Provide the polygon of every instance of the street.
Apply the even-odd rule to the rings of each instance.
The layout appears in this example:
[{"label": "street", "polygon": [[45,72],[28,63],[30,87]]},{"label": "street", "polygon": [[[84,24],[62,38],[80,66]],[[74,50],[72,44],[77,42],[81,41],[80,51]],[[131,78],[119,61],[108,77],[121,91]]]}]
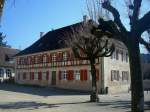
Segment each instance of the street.
[{"label": "street", "polygon": [[[17,85],[4,84],[0,84],[0,112],[130,112],[131,109],[130,98],[131,100],[130,93],[125,93],[113,95],[99,95],[100,101],[101,102],[94,103],[90,103],[89,100],[89,95],[90,94],[71,91],[69,91],[53,88],[34,87]],[[145,112],[149,112],[150,110],[150,91],[149,93],[145,92]]]}]

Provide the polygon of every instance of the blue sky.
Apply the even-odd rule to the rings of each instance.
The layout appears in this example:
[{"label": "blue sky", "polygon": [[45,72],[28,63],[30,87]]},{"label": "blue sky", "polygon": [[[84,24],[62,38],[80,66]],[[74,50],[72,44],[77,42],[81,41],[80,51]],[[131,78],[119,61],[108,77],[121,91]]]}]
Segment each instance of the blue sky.
[{"label": "blue sky", "polygon": [[[29,46],[34,43],[34,42],[40,38],[40,32],[45,32],[45,33],[53,29],[56,29],[82,21],[82,17],[86,14],[86,0],[7,0],[7,1],[5,5],[3,14],[1,22],[0,32],[2,32],[6,35],[6,39],[5,39],[9,45],[10,45],[14,48],[19,48],[23,49]],[[121,18],[126,26],[128,27],[129,26],[126,7],[123,1],[124,0],[119,0],[121,1],[115,2],[115,6],[121,11]],[[149,4],[144,4],[142,8],[142,14],[144,14],[145,10],[149,9]],[[143,49],[140,51],[145,52]]]},{"label": "blue sky", "polygon": [[30,45],[38,39],[39,39],[39,33],[42,32],[47,32],[51,30],[51,29],[55,29],[75,23],[81,21],[84,14],[85,8],[85,0],[36,0],[36,2],[32,0],[15,0],[15,4],[12,0],[8,0],[6,3],[3,14],[2,18],[0,31],[2,31],[7,36],[5,40],[7,40],[7,43],[11,45],[13,48],[17,48],[21,47],[21,49],[23,49]]}]

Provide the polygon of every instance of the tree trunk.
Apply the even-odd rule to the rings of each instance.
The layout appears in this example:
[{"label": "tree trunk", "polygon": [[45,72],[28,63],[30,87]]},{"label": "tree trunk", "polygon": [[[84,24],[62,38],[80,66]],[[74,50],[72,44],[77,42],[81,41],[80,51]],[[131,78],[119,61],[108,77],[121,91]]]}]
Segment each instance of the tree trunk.
[{"label": "tree trunk", "polygon": [[131,94],[132,102],[131,100],[132,108],[131,106],[132,112],[144,112],[144,99],[143,84],[143,80],[141,68],[140,56],[139,43],[138,41],[133,40],[131,41],[130,42],[128,47],[129,51],[130,66],[131,76]]},{"label": "tree trunk", "polygon": [[94,63],[94,61],[90,61],[91,63],[91,68],[92,82],[92,92],[90,96],[90,101],[93,102],[98,102],[99,101],[98,94],[97,84],[96,77],[96,69]]}]

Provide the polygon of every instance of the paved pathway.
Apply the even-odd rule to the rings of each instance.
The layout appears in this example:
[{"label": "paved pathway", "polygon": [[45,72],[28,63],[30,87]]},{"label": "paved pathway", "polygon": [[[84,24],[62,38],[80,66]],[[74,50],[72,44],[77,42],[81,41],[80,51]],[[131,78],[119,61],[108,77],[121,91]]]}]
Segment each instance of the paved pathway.
[{"label": "paved pathway", "polygon": [[[16,85],[0,84],[0,112],[130,112],[130,94],[127,93],[114,95],[99,95],[100,99],[100,102],[96,103],[90,103],[88,102],[89,98],[89,95],[87,94],[77,92],[61,90],[52,88],[29,87],[28,87]],[[150,91],[149,94],[145,93],[145,112],[150,112]]]}]

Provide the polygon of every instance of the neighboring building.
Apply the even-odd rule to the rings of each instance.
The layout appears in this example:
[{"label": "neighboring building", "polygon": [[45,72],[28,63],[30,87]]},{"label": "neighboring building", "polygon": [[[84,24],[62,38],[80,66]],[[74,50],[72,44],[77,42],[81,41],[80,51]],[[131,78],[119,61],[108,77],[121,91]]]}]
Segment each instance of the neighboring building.
[{"label": "neighboring building", "polygon": [[142,67],[143,79],[146,80],[144,79],[149,79],[150,81],[150,54],[141,54],[141,61]]},{"label": "neighboring building", "polygon": [[142,68],[143,78],[143,82],[144,90],[150,90],[150,54],[141,54],[141,60]]},{"label": "neighboring building", "polygon": [[14,77],[15,73],[14,75],[15,71],[15,64],[13,56],[19,52],[19,50],[6,47],[1,47],[0,45],[0,82],[3,82],[5,80],[11,78],[9,77]]},{"label": "neighboring building", "polygon": [[[63,45],[63,44],[61,40],[67,39],[64,35],[71,32],[73,28],[77,27],[82,24],[82,23],[83,22],[79,23],[68,26],[55,30],[51,31],[47,33],[37,41],[29,47],[22,51],[16,55],[16,70],[15,81],[20,84],[27,84],[45,86],[50,86],[67,89],[71,89],[83,91],[92,91],[91,77],[89,61],[85,60],[79,60],[74,58],[73,54],[70,49]],[[99,92],[102,93],[109,92],[107,93],[127,92],[130,86],[130,72],[129,68],[128,55],[126,47],[121,43],[117,41],[115,41],[116,45],[116,50],[112,56],[111,57],[107,57],[101,58],[96,59],[97,79],[97,83]]]}]

